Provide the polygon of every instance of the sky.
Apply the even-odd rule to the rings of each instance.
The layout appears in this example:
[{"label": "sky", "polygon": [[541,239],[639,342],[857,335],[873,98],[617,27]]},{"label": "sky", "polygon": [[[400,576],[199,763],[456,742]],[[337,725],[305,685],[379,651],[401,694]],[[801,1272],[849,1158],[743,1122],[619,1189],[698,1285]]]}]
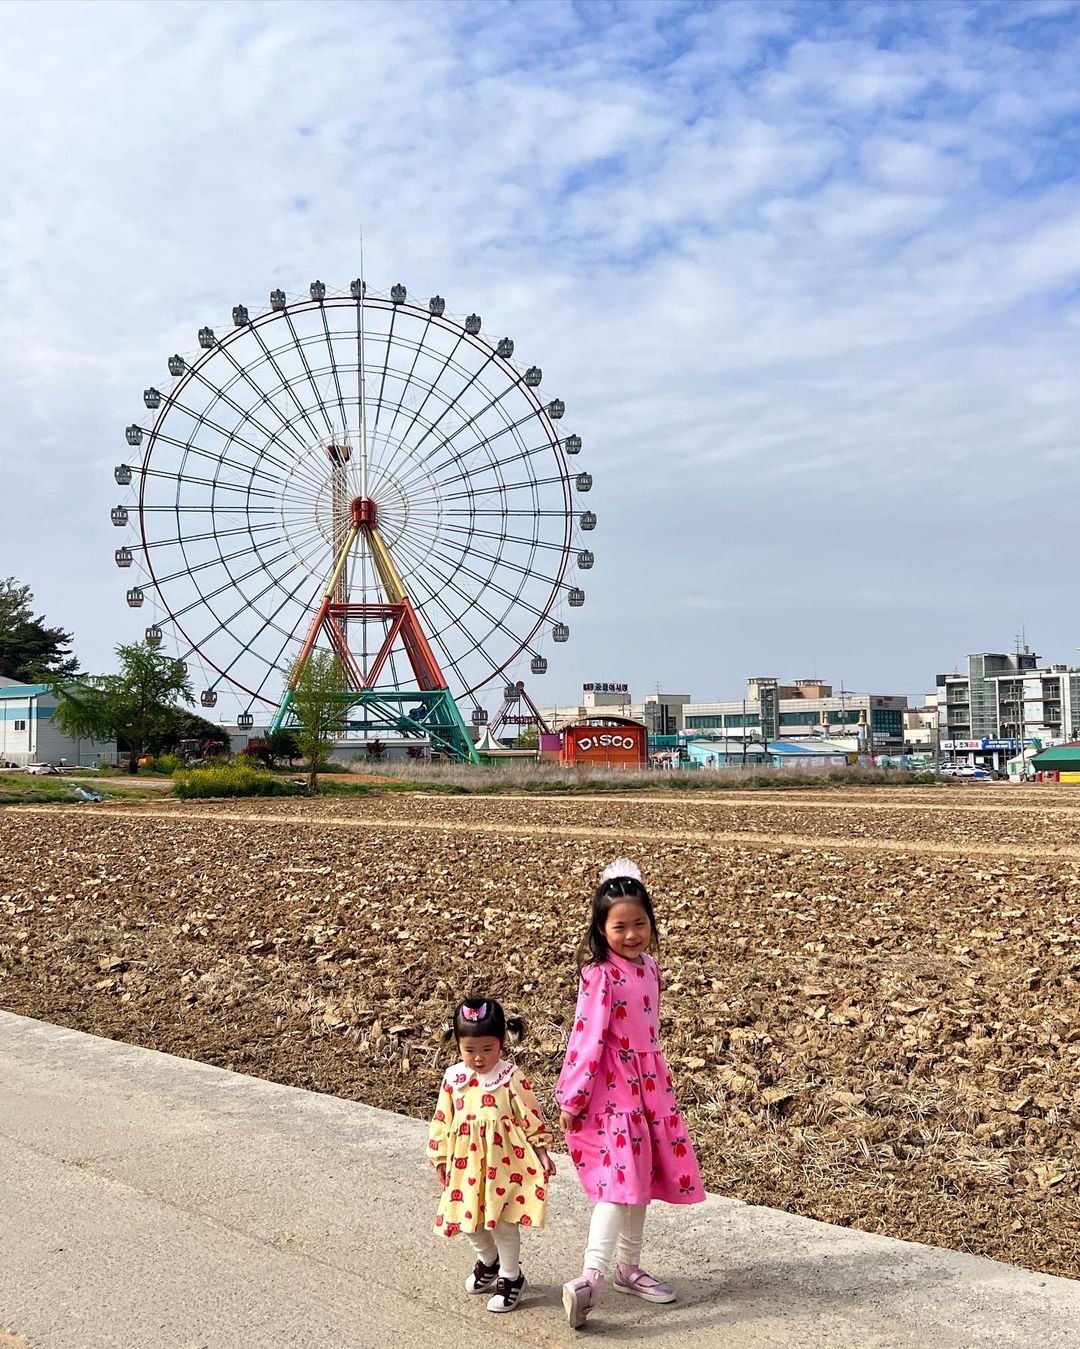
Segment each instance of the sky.
[{"label": "sky", "polygon": [[167,382],[165,357],[194,349],[200,324],[227,326],[234,303],[264,309],[271,287],[302,293],[316,276],[337,289],[358,274],[360,232],[371,286],[447,296],[448,312],[480,311],[487,331],[511,334],[586,444],[577,466],[594,473],[595,567],[569,643],[553,650],[540,701],[575,701],[582,681],[628,681],[637,697],[658,686],[703,700],[741,696],[745,676],[820,677],[853,690],[920,695],[971,651],[1011,650],[1019,633],[1048,661],[1080,661],[1076,602],[1080,413],[1080,8],[1074,3],[565,3],[131,3],[10,3],[0,8],[0,572],[30,584],[48,620],[70,628],[85,669],[111,669],[114,644],[140,637],[146,616],[126,609],[110,517],[125,425],[142,413],[142,388]]}]

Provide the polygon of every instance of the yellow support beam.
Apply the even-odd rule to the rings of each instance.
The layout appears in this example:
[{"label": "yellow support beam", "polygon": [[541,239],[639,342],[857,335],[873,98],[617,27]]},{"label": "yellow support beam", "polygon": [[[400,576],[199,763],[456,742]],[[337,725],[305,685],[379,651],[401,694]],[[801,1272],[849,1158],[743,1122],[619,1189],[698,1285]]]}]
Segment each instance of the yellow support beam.
[{"label": "yellow support beam", "polygon": [[371,547],[373,561],[381,582],[387,601],[391,603],[401,603],[406,600],[407,596],[404,586],[389,552],[377,528],[373,525],[367,525],[367,532]]}]

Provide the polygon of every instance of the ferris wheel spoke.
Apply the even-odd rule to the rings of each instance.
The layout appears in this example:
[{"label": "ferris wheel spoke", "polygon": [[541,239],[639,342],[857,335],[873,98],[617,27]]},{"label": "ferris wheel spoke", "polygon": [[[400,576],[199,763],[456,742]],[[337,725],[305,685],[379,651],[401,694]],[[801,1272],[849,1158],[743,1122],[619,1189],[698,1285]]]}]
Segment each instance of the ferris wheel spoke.
[{"label": "ferris wheel spoke", "polygon": [[[176,572],[155,578],[159,584],[167,584],[186,576],[192,576],[196,574],[229,562],[253,554],[253,549],[248,547],[228,553],[221,553],[217,556],[205,560],[201,562],[188,564]],[[287,552],[280,557],[288,556]]]},{"label": "ferris wheel spoke", "polygon": [[341,435],[345,438],[348,428],[348,422],[332,337],[329,327],[325,305],[320,305],[320,314],[336,393],[336,397],[341,417]]},{"label": "ferris wheel spoke", "polygon": [[[248,331],[253,335],[263,354],[278,379],[281,390],[288,394],[311,432],[314,441],[320,439],[320,433],[297,397],[291,382],[283,372],[276,356],[267,345],[259,327],[252,326]],[[282,423],[282,429],[288,429],[306,455],[309,448],[292,424],[265,390],[255,382],[248,367],[240,364],[226,346],[224,351],[237,373],[275,414]],[[290,326],[295,343],[295,330]]]},{"label": "ferris wheel spoke", "polygon": [[188,485],[209,487],[215,490],[227,490],[242,493],[247,496],[265,497],[271,499],[277,499],[278,493],[261,488],[254,488],[244,483],[233,483],[226,480],[202,477],[190,474],[174,473],[159,469],[146,469],[145,476]]},{"label": "ferris wheel spoke", "polygon": [[539,608],[524,598],[522,591],[524,586],[520,586],[517,592],[510,591],[492,579],[481,575],[468,566],[462,565],[457,569],[478,582],[482,588],[494,590],[498,594],[509,601],[511,605],[516,604],[524,608],[538,618],[543,618],[547,616],[547,610]]},{"label": "ferris wheel spoke", "polygon": [[526,536],[502,533],[489,530],[478,529],[468,530],[465,526],[451,525],[447,527],[448,532],[463,533],[482,539],[503,540],[507,542],[559,552],[565,552],[565,544],[561,542],[554,542]]},{"label": "ferris wheel spoke", "polygon": [[[458,481],[469,481],[477,472],[484,473],[510,467],[520,463],[526,463],[535,456],[551,452],[551,444],[547,443],[533,448],[518,451],[503,458],[495,458],[447,478],[438,479],[440,487],[447,487]],[[559,474],[554,478],[545,479],[544,481],[560,480],[563,475]]]},{"label": "ferris wheel spoke", "polygon": [[565,584],[562,573],[552,576],[534,569],[522,563],[516,562],[501,554],[492,554],[474,546],[470,551],[472,555],[498,564],[526,578],[538,581],[549,587],[560,588]]},{"label": "ferris wheel spoke", "polygon": [[[266,562],[266,569],[269,573],[269,567],[284,559],[291,553],[294,561],[281,575],[279,581],[292,574],[294,570],[300,569],[307,575],[312,575],[310,561],[321,548],[323,541],[317,536],[306,551],[299,548],[297,539],[282,539],[277,546],[284,548],[284,552]],[[232,573],[228,560],[222,554],[219,546],[219,559],[231,578]],[[234,578],[235,587],[242,596],[244,593],[241,582],[248,577]],[[255,601],[251,599],[250,604],[260,616],[266,618],[258,609]],[[253,550],[258,554],[258,544]],[[251,553],[253,549],[247,549],[246,553]]]},{"label": "ferris wheel spoke", "polygon": [[[316,584],[307,601],[300,609],[292,629],[279,648],[272,662],[268,662],[266,672],[254,692],[255,698],[262,698],[265,685],[274,673],[284,673],[281,669],[281,663],[290,644],[300,640],[297,635],[302,624],[310,621],[310,612],[318,601],[321,582]],[[282,603],[275,612],[275,617],[287,603],[294,599],[302,587],[302,582]]]},{"label": "ferris wheel spoke", "polygon": [[333,440],[335,435],[333,426],[312,373],[304,344],[297,335],[294,322],[291,313],[286,308],[284,316],[297,351],[299,355],[314,397],[317,410],[321,413],[326,426],[326,434]]},{"label": "ferris wheel spoke", "polygon": [[[172,612],[174,618],[181,618],[201,605],[233,589],[238,589],[241,582],[248,580],[262,572],[268,572],[268,567],[290,556],[288,552],[267,560],[260,560],[256,566],[238,577],[229,574],[229,578],[214,590],[207,592],[199,592],[198,598]],[[300,565],[294,557],[289,567],[282,575],[283,577],[291,574]]]},{"label": "ferris wheel spoke", "polygon": [[[495,441],[514,433],[520,442],[519,431],[535,419],[531,413],[513,422],[508,422],[480,440],[463,448],[450,444],[449,438],[437,447],[449,451],[449,457],[430,464],[431,477],[442,483],[440,474],[444,469],[463,468],[469,457],[482,451],[487,452],[488,460],[495,464],[496,459],[492,454],[491,448]],[[551,449],[550,440],[546,448]]]},{"label": "ferris wheel spoke", "polygon": [[[397,316],[397,307],[391,310],[388,330],[385,343],[379,393],[376,402],[376,413],[373,434],[377,436],[379,420],[382,409],[390,356],[393,347],[394,337],[394,329]],[[423,336],[419,345],[423,347]]]},{"label": "ferris wheel spoke", "polygon": [[[451,410],[457,406],[464,394],[470,390],[477,382],[483,372],[484,367],[480,367],[468,378],[463,388],[458,391],[454,398],[447,398],[446,405],[424,433],[419,440],[410,445],[411,452],[415,455],[427,439],[438,427]],[[415,418],[406,429],[405,436],[415,422]],[[433,385],[432,390],[436,387],[441,374]],[[444,366],[444,370],[449,365],[448,361]]]},{"label": "ferris wheel spoke", "polygon": [[474,595],[462,588],[455,578],[464,569],[459,566],[451,573],[442,571],[429,560],[425,567],[440,584],[438,588],[425,584],[425,589],[442,607],[446,608],[444,597],[447,590],[454,592],[465,602],[466,608],[460,612],[446,611],[452,615],[453,624],[463,624],[466,614],[475,609],[492,623],[493,627],[512,639],[517,640],[516,636],[503,620],[492,613],[480,601],[480,593]]},{"label": "ferris wheel spoke", "polygon": [[[430,315],[418,342],[415,343],[410,367],[402,382],[402,395],[395,404],[394,415],[387,433],[388,439],[393,436],[395,427],[399,416],[403,409],[403,396],[405,391],[414,384],[416,368],[420,358],[421,352],[425,350],[426,339],[431,330]],[[456,351],[460,341],[460,337],[453,350]]]},{"label": "ferris wheel spoke", "polygon": [[565,511],[556,509],[544,508],[535,511],[531,510],[515,508],[509,508],[505,510],[479,509],[473,511],[455,508],[444,513],[448,516],[473,516],[507,518],[527,517],[552,518],[565,518]]},{"label": "ferris wheel spoke", "polygon": [[[479,652],[490,666],[494,675],[501,667],[467,626],[464,620],[467,614],[450,607],[445,600],[441,589],[424,585],[425,599],[418,604],[418,611],[427,611],[429,604],[442,610],[447,620],[446,626],[442,628],[433,628],[428,635],[430,640],[437,645],[446,657],[447,667],[456,671],[464,684],[468,682],[461,669],[461,663],[474,652]],[[464,632],[474,642],[470,648],[455,658],[443,640],[443,634],[450,631]],[[499,621],[479,606],[480,610],[495,626],[500,626]],[[503,625],[501,629],[515,644],[517,639],[513,633]],[[470,602],[469,608],[478,607]],[[470,597],[462,595],[468,602]]]},{"label": "ferris wheel spoke", "polygon": [[[535,414],[531,412],[521,419],[507,423],[495,430],[488,436],[462,449],[451,443],[453,436],[445,438],[436,448],[431,457],[425,461],[426,470],[433,481],[440,482],[439,473],[444,469],[456,467],[463,469],[468,456],[484,450],[492,460],[490,447],[505,434],[512,433],[517,436],[521,428],[533,420]],[[441,461],[434,460],[434,455],[444,449],[449,452],[449,456]]]},{"label": "ferris wheel spoke", "polygon": [[[223,388],[213,382],[196,365],[190,372],[203,386],[215,394],[215,402],[222,401],[235,412],[243,424],[251,423],[266,437],[269,443],[277,445],[287,456],[291,451],[281,438],[281,431],[276,432],[261,421],[250,408],[245,408],[232,397],[227,388]],[[228,347],[222,347],[223,352],[236,372],[236,377],[248,385],[258,398],[259,404],[272,410],[282,424],[282,430],[288,430],[297,441],[302,454],[309,448],[290,425],[265,389],[255,382],[248,367],[240,365]],[[211,426],[232,441],[245,446],[260,456],[265,452],[211,420],[205,412],[200,413],[179,405],[193,419]],[[290,462],[272,461],[285,470],[290,467]]]},{"label": "ferris wheel spoke", "polygon": [[[446,371],[451,365],[465,339],[462,332],[457,337],[451,350],[444,356],[442,364],[434,379],[429,382],[425,394],[418,407],[414,410],[413,415],[397,439],[400,444],[404,444],[432,394],[435,390]],[[393,435],[398,419],[398,414],[404,411],[403,401],[399,400],[395,415],[390,427],[389,435]],[[429,324],[420,341],[417,352],[417,359],[424,346],[425,339],[430,330]],[[406,382],[403,386],[403,394],[411,386]],[[446,408],[440,416],[445,415]]]},{"label": "ferris wheel spoke", "polygon": [[[199,446],[192,440],[184,441],[159,430],[151,433],[152,438],[148,453],[152,450],[155,442],[160,441],[180,451],[225,464],[242,474],[264,478],[269,482],[280,485],[280,478],[264,472],[253,464],[244,464],[231,459],[224,452]],[[232,442],[243,448],[250,450],[258,463],[260,455],[259,448],[243,440],[234,438]],[[273,456],[266,455],[260,457],[285,471],[289,471],[292,466],[277,460]],[[223,428],[203,419],[200,423],[208,426],[227,438],[230,434]],[[199,420],[198,414],[189,414],[195,420]],[[148,474],[154,471],[143,468],[143,473]]]},{"label": "ferris wheel spoke", "polygon": [[505,495],[510,491],[527,490],[534,487],[547,486],[564,481],[560,474],[548,477],[524,480],[503,484],[493,484],[489,486],[477,487],[469,491],[462,491],[446,494],[443,500],[447,502],[466,500],[472,501],[494,495]]},{"label": "ferris wheel spoke", "polygon": [[[442,440],[438,446],[437,450],[451,447],[451,442],[455,440],[462,432],[475,426],[479,419],[498,406],[507,396],[518,388],[517,381],[508,384],[483,407],[471,416],[465,419],[462,424]],[[476,448],[492,439],[486,436],[474,447],[469,447],[459,453],[468,453],[470,448]],[[515,425],[523,425],[526,421],[531,420],[534,413],[530,411]],[[504,429],[511,429],[512,423]]]},{"label": "ferris wheel spoke", "polygon": [[[187,543],[203,542],[249,532],[249,525],[239,525],[234,527],[209,531],[198,534],[190,534],[185,537],[177,536],[152,540],[143,542],[140,547],[145,550],[170,546],[181,546]],[[276,522],[267,522],[253,527],[257,530],[265,530],[277,528]]]},{"label": "ferris wheel spoke", "polygon": [[[295,640],[295,633],[301,622],[305,620],[318,594],[319,583],[317,582],[306,604],[302,606],[291,635],[282,645],[274,662],[268,664],[266,678],[277,668],[290,640]],[[200,643],[204,646],[220,632],[227,629],[229,624],[236,622],[248,608],[246,604],[235,611],[230,617],[219,621],[218,626],[202,638]],[[294,601],[305,583],[301,580],[295,588],[285,596],[271,617],[276,618],[289,602]],[[248,648],[242,646],[240,652],[223,668],[218,669],[219,675],[227,679],[236,665],[248,652]],[[274,588],[274,581],[255,597],[260,598]]]}]

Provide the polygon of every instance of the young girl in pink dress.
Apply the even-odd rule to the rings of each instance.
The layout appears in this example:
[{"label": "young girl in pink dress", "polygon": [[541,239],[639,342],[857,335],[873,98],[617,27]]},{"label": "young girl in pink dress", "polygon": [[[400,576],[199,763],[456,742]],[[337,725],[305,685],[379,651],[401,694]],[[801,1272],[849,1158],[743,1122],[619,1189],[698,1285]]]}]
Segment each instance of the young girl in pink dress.
[{"label": "young girl in pink dress", "polygon": [[582,1275],[564,1285],[563,1300],[570,1326],[581,1329],[615,1260],[612,1282],[615,1290],[661,1304],[675,1300],[674,1289],[643,1270],[639,1263],[647,1204],[655,1199],[677,1204],[701,1203],[705,1197],[696,1160],[673,1090],[670,1074],[659,1044],[660,971],[647,949],[656,946],[657,934],[652,902],[634,863],[620,858],[605,870],[592,902],[591,923],[579,949],[581,971],[576,1013],[556,1091],[569,1153],[588,1198],[594,1203]]}]

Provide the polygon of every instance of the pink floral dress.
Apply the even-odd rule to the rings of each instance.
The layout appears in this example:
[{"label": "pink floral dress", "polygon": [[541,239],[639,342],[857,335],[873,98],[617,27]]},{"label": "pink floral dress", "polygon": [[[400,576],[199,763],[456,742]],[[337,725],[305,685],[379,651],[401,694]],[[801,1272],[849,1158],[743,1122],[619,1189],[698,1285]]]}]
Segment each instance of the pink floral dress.
[{"label": "pink floral dress", "polygon": [[575,1017],[556,1091],[559,1108],[577,1118],[566,1142],[582,1185],[591,1200],[644,1205],[655,1199],[678,1204],[702,1202],[705,1197],[693,1148],[677,1103],[668,1068],[659,1046],[660,975],[655,960],[644,954],[639,962],[626,960],[611,952],[604,962],[583,967]]}]

